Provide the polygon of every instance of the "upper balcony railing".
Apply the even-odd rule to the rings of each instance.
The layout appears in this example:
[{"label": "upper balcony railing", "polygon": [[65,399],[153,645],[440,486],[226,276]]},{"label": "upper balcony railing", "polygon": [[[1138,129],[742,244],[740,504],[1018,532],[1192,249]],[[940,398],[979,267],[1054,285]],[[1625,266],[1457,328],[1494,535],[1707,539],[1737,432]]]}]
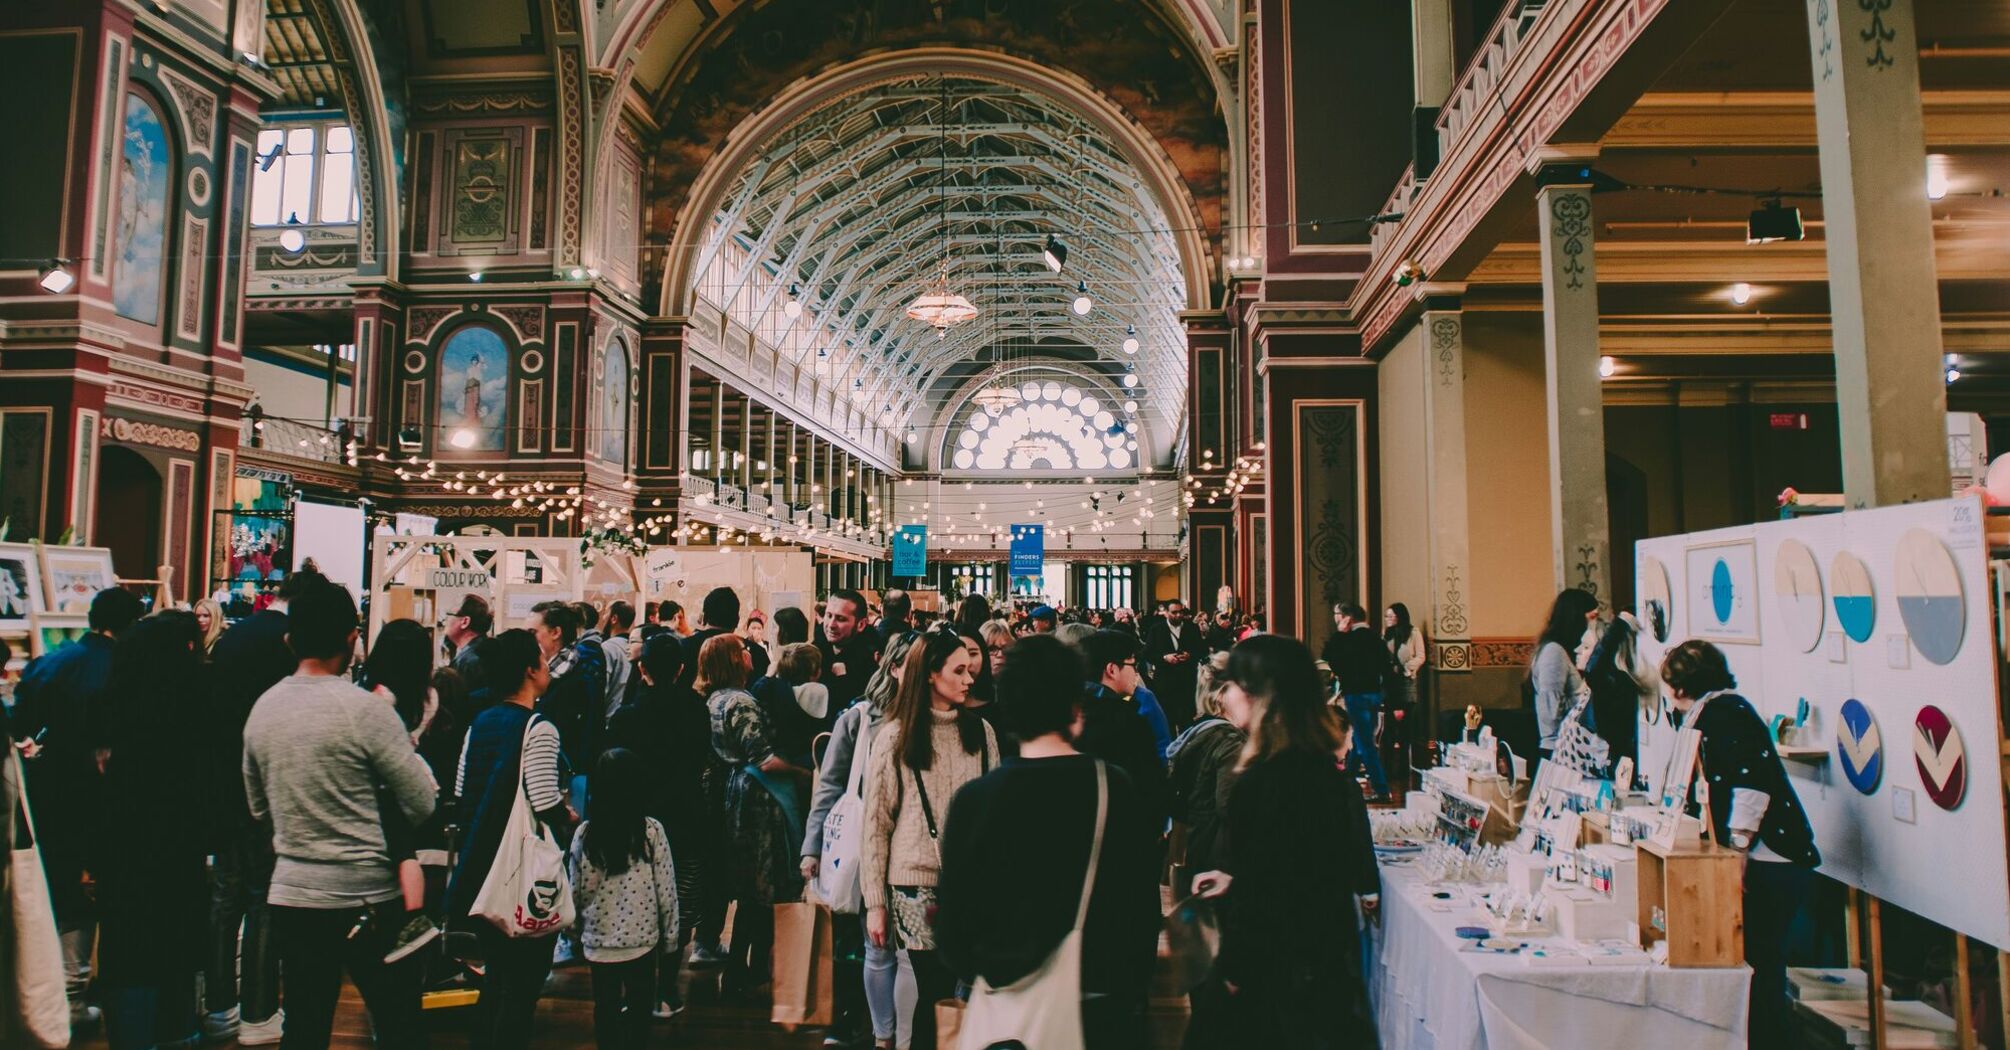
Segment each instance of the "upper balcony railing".
[{"label": "upper balcony railing", "polygon": [[292,420],[254,416],[246,416],[240,423],[240,446],[248,448],[261,449],[277,454],[341,465],[347,462],[345,446],[349,439],[346,433]]}]

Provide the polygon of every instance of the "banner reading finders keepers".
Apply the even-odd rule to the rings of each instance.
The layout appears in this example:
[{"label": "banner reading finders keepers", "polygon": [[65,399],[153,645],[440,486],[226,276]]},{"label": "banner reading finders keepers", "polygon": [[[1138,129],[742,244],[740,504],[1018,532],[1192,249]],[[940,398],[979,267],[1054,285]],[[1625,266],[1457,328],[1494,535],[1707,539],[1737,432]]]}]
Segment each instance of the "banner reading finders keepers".
[{"label": "banner reading finders keepers", "polygon": [[1009,561],[1009,575],[1013,577],[1040,577],[1044,570],[1044,526],[1039,524],[1019,524],[1012,527]]}]

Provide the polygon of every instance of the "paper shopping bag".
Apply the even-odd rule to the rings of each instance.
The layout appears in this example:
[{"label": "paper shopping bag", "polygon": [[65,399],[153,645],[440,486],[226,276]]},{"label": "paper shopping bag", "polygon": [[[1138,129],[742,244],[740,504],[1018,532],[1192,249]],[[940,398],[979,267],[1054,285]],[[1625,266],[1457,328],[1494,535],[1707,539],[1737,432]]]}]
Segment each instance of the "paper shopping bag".
[{"label": "paper shopping bag", "polygon": [[772,1021],[791,1033],[797,1026],[826,1026],[832,1023],[834,993],[832,927],[831,911],[826,905],[806,901],[774,905],[774,939],[772,957]]},{"label": "paper shopping bag", "polygon": [[955,1048],[959,1046],[962,1021],[967,1004],[963,1000],[955,998],[947,998],[937,1002],[934,1007],[936,1024],[936,1045],[941,1048]]},{"label": "paper shopping bag", "polygon": [[72,1036],[62,951],[18,755],[7,746],[5,776],[18,793],[0,791],[0,798],[12,794],[18,801],[14,813],[20,820],[9,840],[9,898],[0,903],[11,914],[14,1000],[7,1010],[19,1023],[24,1042],[49,1050],[69,1046]]}]

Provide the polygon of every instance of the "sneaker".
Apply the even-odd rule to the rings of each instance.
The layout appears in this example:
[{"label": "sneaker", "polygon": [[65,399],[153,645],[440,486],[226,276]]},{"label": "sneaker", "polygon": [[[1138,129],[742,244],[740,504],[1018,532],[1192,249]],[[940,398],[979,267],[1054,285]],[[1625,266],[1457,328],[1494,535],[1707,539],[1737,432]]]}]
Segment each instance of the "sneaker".
[{"label": "sneaker", "polygon": [[398,962],[439,938],[442,930],[425,915],[421,913],[412,915],[408,922],[400,929],[389,952],[383,958],[384,963],[389,964]]},{"label": "sneaker", "polygon": [[269,1017],[261,1021],[241,1023],[238,1033],[238,1043],[242,1046],[276,1045],[280,1042],[284,1021],[284,1010],[280,1009]]},{"label": "sneaker", "polygon": [[674,1002],[664,1000],[658,1002],[652,1010],[652,1016],[659,1020],[668,1020],[673,1019],[684,1013],[687,1005],[682,1001]]},{"label": "sneaker", "polygon": [[101,1008],[90,1004],[73,1003],[71,1010],[72,1026],[73,1032],[81,1033],[95,1031],[102,1020],[103,1014]]},{"label": "sneaker", "polygon": [[201,1034],[205,1042],[226,1042],[234,1037],[240,1026],[240,1012],[238,1007],[233,1007],[227,1010],[206,1013],[201,1020]]},{"label": "sneaker", "polygon": [[689,957],[689,964],[694,967],[715,967],[727,962],[727,955],[723,947],[715,943],[711,944],[699,943],[694,946]]}]

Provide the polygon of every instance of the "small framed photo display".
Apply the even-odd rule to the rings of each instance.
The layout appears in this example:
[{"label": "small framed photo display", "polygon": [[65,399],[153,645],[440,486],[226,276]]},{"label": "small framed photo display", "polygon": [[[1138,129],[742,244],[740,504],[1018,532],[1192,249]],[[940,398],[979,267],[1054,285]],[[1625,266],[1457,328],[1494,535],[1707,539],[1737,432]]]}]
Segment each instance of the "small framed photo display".
[{"label": "small framed photo display", "polygon": [[92,598],[100,591],[117,585],[110,549],[101,548],[44,547],[40,551],[45,593],[45,609],[52,613],[87,613]]},{"label": "small framed photo display", "polygon": [[86,614],[50,613],[38,613],[32,618],[33,628],[29,638],[32,656],[41,656],[67,643],[81,638],[90,632]]},{"label": "small framed photo display", "polygon": [[42,584],[36,548],[26,544],[0,543],[0,634],[27,634],[31,627],[31,617],[44,609],[41,598]]}]

